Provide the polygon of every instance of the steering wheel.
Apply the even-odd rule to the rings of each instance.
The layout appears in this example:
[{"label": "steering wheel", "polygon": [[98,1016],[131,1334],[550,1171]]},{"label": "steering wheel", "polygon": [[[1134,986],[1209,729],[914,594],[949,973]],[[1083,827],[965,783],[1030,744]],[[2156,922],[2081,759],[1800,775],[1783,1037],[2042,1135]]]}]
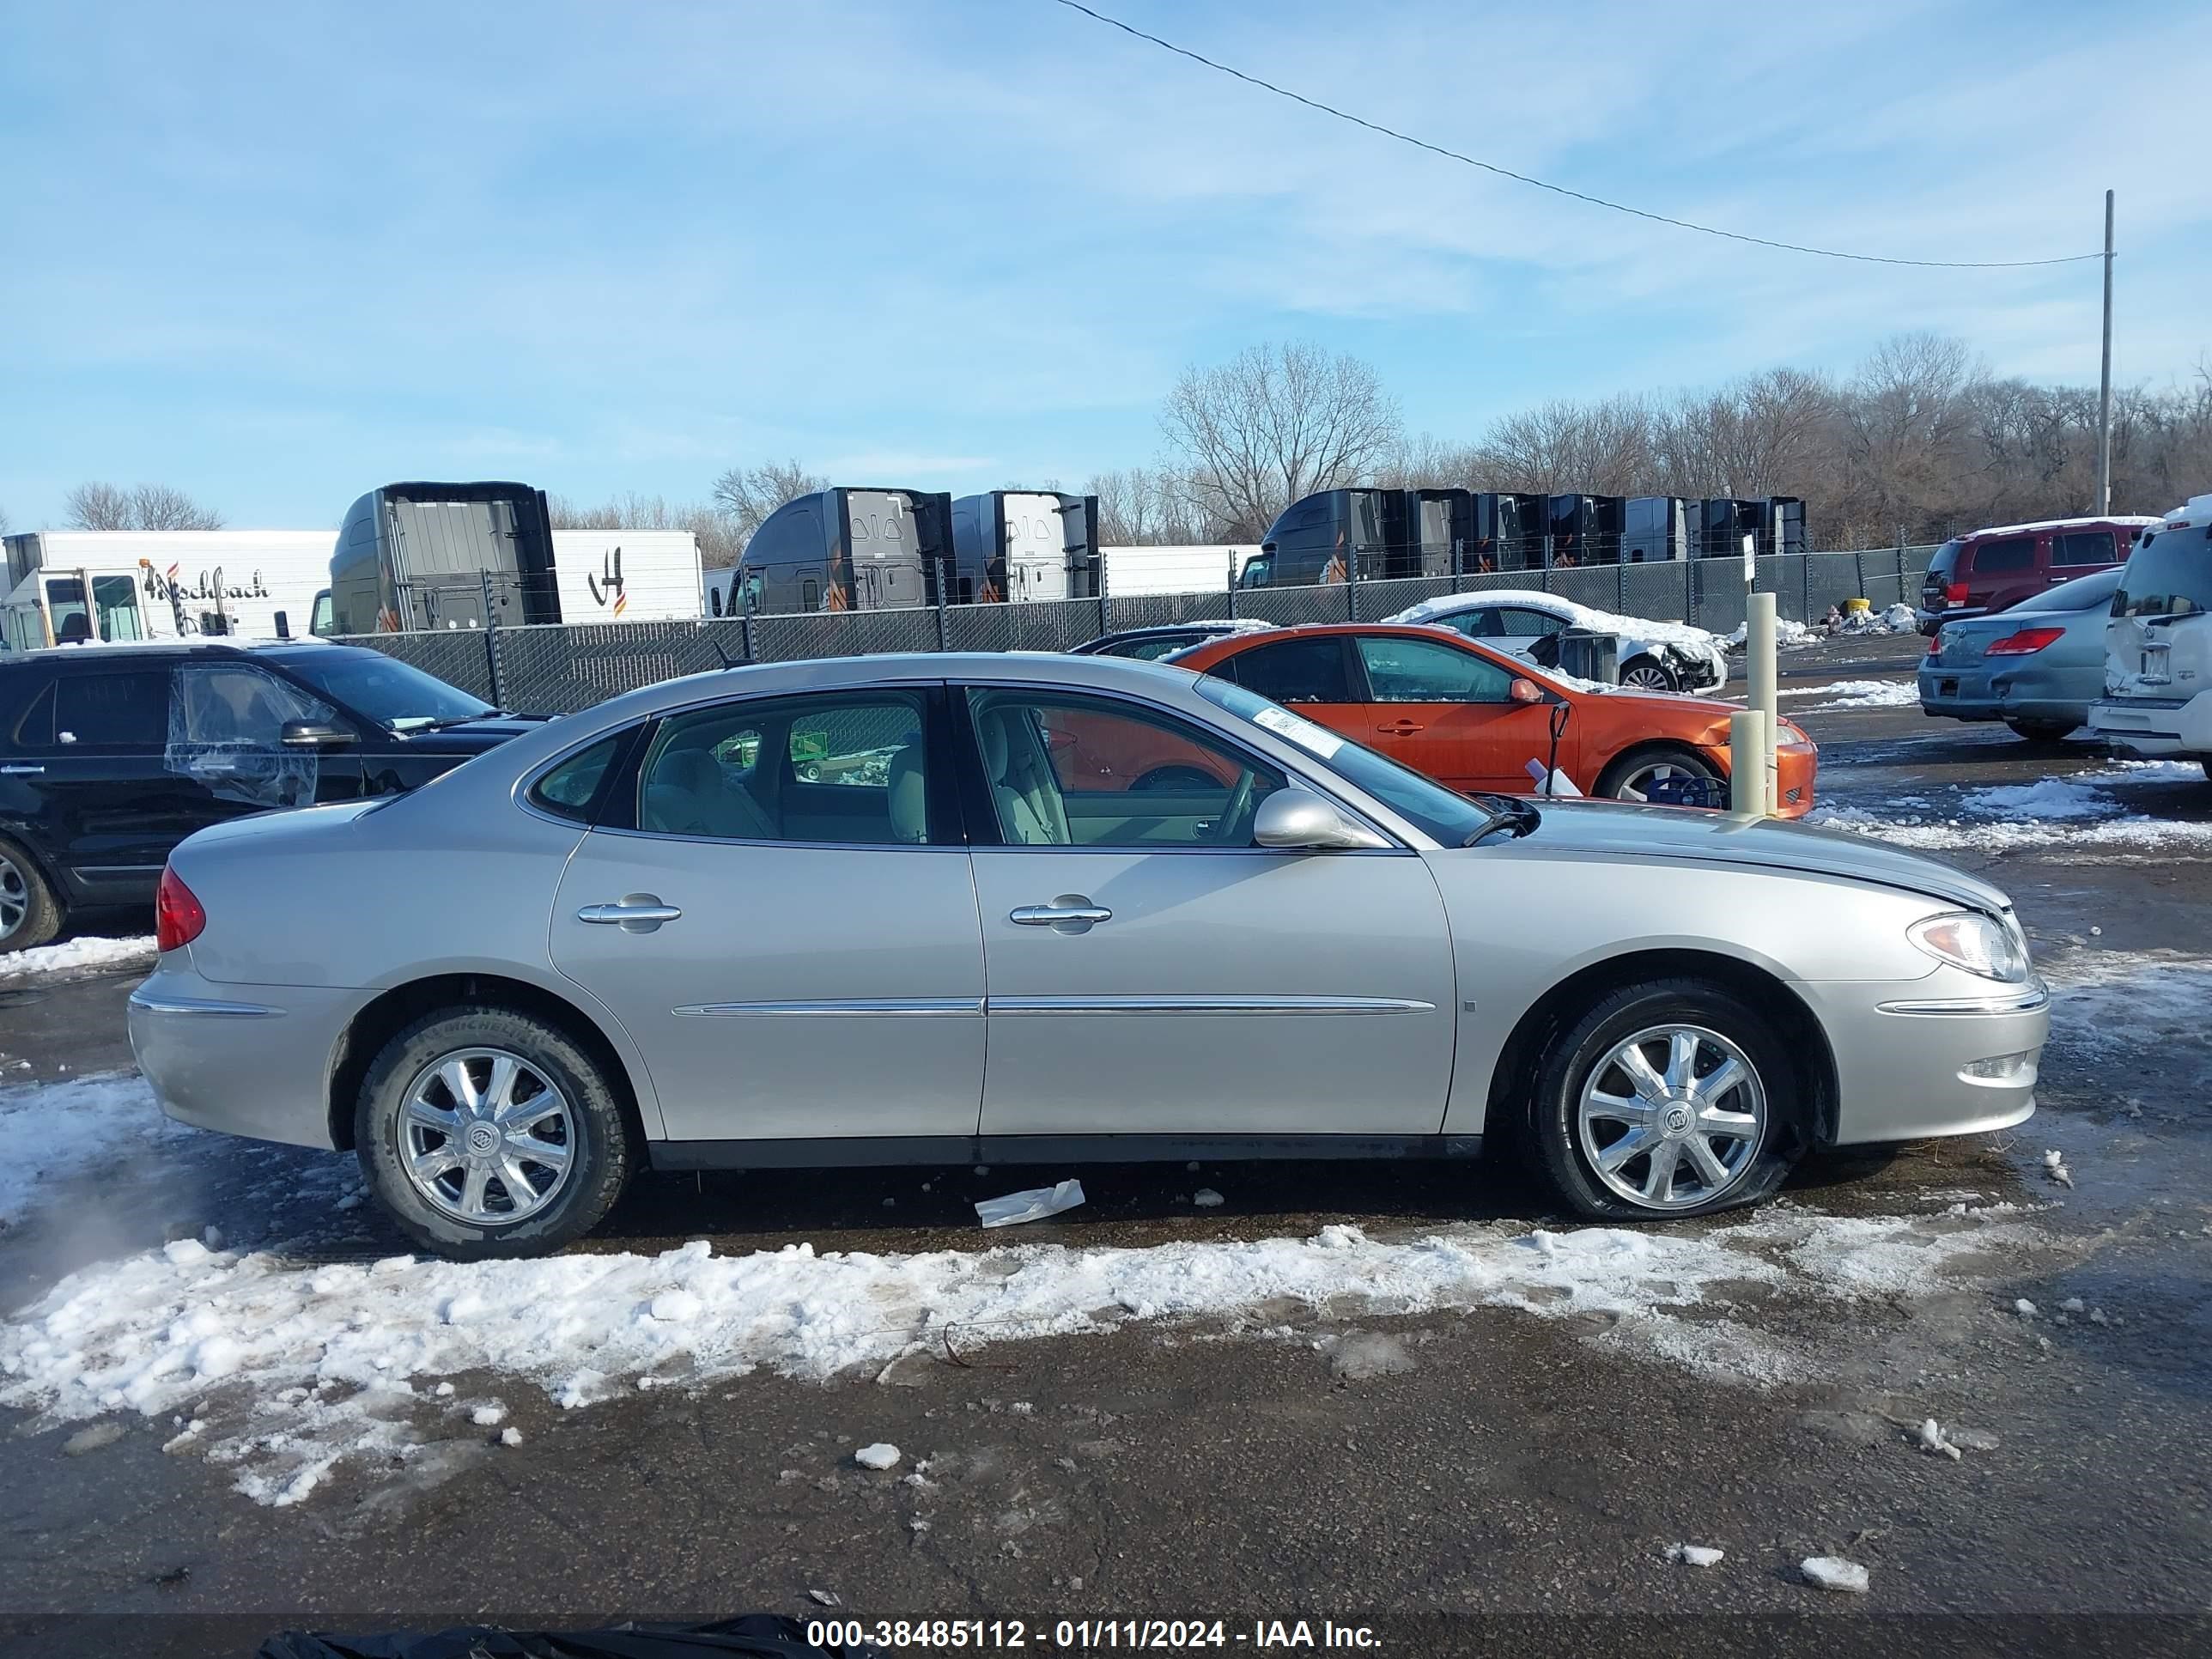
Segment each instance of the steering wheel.
[{"label": "steering wheel", "polygon": [[1243,769],[1209,839],[1215,842],[1233,844],[1237,829],[1245,820],[1250,811],[1256,782],[1256,770],[1249,767]]}]

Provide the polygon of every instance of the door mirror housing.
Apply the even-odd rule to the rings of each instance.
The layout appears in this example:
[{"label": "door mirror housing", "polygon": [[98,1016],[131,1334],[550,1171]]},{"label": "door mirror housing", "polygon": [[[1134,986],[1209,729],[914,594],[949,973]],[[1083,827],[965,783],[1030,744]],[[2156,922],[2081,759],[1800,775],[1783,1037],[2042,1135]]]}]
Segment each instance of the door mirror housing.
[{"label": "door mirror housing", "polygon": [[343,746],[356,742],[356,734],[345,727],[328,722],[289,720],[282,726],[280,742],[286,748],[320,750]]},{"label": "door mirror housing", "polygon": [[1374,849],[1389,845],[1381,836],[1348,817],[1330,801],[1307,790],[1291,786],[1268,794],[1261,803],[1254,819],[1253,836],[1256,845],[1281,849],[1318,850]]},{"label": "door mirror housing", "polygon": [[1510,690],[1510,697],[1512,702],[1522,704],[1540,704],[1548,701],[1547,694],[1535,682],[1528,678],[1516,677],[1512,682]]}]

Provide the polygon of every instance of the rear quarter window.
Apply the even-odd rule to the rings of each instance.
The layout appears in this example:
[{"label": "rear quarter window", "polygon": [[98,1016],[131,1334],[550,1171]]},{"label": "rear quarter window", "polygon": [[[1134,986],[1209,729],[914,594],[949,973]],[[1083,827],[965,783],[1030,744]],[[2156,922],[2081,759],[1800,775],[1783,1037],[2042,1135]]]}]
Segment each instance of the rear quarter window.
[{"label": "rear quarter window", "polygon": [[23,748],[43,749],[52,746],[53,729],[52,676],[29,668],[0,673],[0,746],[12,750]]}]

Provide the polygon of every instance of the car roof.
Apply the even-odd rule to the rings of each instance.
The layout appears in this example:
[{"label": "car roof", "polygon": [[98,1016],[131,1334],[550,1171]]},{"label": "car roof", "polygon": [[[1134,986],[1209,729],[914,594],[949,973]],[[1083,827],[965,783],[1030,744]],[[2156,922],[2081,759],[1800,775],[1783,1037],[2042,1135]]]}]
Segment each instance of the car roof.
[{"label": "car roof", "polygon": [[326,651],[358,652],[368,648],[317,640],[240,640],[219,638],[85,643],[44,647],[23,652],[0,653],[0,663],[112,663],[137,660],[164,660],[195,657],[283,658]]}]

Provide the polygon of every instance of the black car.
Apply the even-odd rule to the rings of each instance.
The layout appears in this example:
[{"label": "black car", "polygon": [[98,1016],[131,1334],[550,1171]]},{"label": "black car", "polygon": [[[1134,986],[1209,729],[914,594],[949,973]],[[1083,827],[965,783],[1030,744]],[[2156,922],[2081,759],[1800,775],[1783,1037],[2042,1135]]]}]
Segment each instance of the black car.
[{"label": "black car", "polygon": [[374,650],[323,642],[198,642],[64,647],[0,655],[0,951],[36,945],[53,937],[74,909],[150,904],[171,848],[197,830],[245,813],[407,791],[520,733],[541,717],[511,716],[409,665]]},{"label": "black car", "polygon": [[1068,654],[1100,654],[1144,660],[1158,660],[1174,653],[1232,634],[1266,628],[1272,624],[1253,619],[1218,619],[1138,628],[1106,634],[1071,648]]}]

